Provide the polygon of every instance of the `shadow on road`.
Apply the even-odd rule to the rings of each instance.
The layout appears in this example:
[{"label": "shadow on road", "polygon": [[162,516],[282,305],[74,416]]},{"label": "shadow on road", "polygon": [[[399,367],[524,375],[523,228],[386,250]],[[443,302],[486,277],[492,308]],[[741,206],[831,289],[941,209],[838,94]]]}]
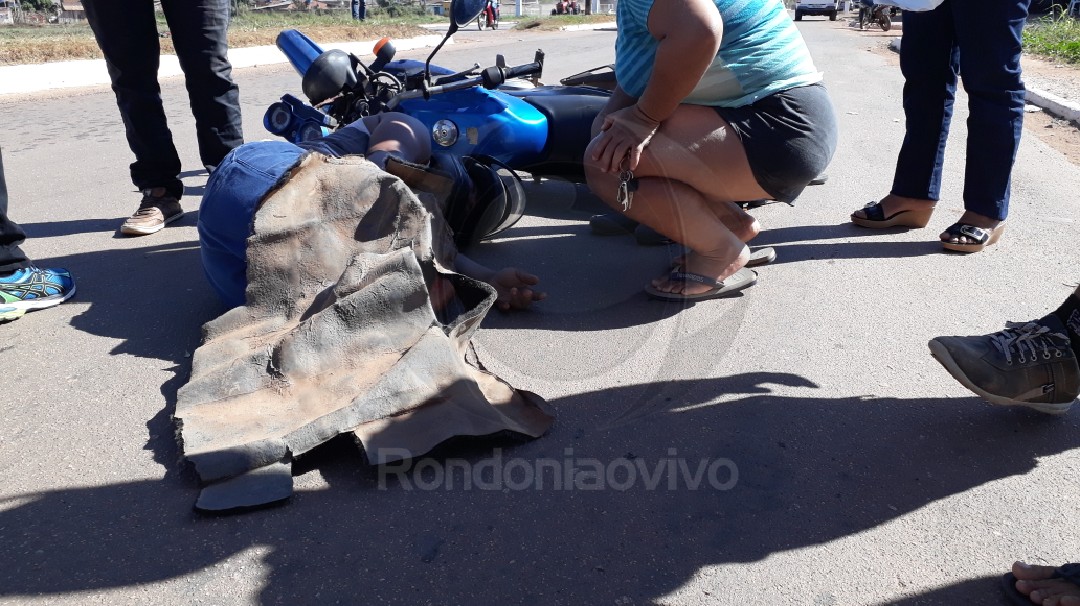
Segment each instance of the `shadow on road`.
[{"label": "shadow on road", "polygon": [[[320,473],[331,489],[297,493],[287,506],[232,517],[202,518],[191,512],[197,489],[189,475],[169,472],[164,479],[30,494],[8,500],[0,514],[2,595],[24,596],[138,585],[197,572],[253,546],[265,547],[266,579],[248,578],[266,604],[341,600],[374,604],[463,603],[579,604],[648,603],[684,585],[705,565],[762,560],[770,554],[819,544],[866,531],[939,500],[995,480],[1028,473],[1040,458],[1080,447],[1080,434],[1056,420],[980,406],[975,398],[952,401],[870,397],[814,398],[815,385],[795,374],[748,373],[727,378],[642,384],[573,395],[550,402],[559,419],[549,435],[525,444],[477,439],[444,447],[413,470],[380,483],[377,469],[364,465],[359,452],[338,440],[315,450],[297,468]],[[988,603],[988,580],[977,579],[898,603]],[[152,449],[166,468],[175,471],[175,448],[163,413],[150,423]],[[693,481],[695,472],[723,460],[719,481]],[[830,595],[807,596],[806,603],[829,603]],[[987,465],[987,444],[1000,455]],[[631,410],[649,410],[650,414],[626,417]],[[540,470],[530,484],[527,470]]]}]

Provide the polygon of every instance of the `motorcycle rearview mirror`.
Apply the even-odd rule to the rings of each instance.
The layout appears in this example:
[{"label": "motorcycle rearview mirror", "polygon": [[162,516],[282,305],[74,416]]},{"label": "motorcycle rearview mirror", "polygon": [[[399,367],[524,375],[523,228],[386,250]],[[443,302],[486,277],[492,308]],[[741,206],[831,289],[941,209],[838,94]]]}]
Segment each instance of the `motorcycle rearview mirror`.
[{"label": "motorcycle rearview mirror", "polygon": [[455,28],[459,28],[467,26],[481,14],[486,6],[487,0],[452,0],[450,9],[452,24]]},{"label": "motorcycle rearview mirror", "polygon": [[353,88],[357,83],[357,78],[352,59],[349,54],[341,50],[333,49],[320,54],[312,63],[302,78],[302,90],[312,104],[316,105],[333,97],[345,90]]},{"label": "motorcycle rearview mirror", "polygon": [[428,57],[425,63],[425,82],[430,82],[430,63],[432,59],[450,37],[462,27],[469,25],[472,21],[478,17],[485,8],[488,0],[451,0],[450,11],[450,23],[444,38],[434,49]]}]

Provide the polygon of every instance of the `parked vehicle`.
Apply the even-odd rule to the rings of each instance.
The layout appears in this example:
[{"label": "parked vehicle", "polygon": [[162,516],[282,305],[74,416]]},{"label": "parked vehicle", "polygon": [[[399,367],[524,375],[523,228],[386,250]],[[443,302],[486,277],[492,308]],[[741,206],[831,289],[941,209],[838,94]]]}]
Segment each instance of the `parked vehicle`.
[{"label": "parked vehicle", "polygon": [[828,16],[831,21],[836,21],[838,10],[838,0],[796,0],[794,10],[794,21],[801,21],[804,16]]},{"label": "parked vehicle", "polygon": [[489,29],[497,29],[499,25],[499,5],[498,0],[487,0],[485,7],[481,13],[477,16],[476,21],[478,29],[482,31],[486,27]]},{"label": "parked vehicle", "polygon": [[880,27],[882,31],[890,31],[892,24],[892,13],[895,7],[878,2],[871,7],[864,5],[860,5],[859,17],[858,24],[860,29],[865,29],[876,23]]}]

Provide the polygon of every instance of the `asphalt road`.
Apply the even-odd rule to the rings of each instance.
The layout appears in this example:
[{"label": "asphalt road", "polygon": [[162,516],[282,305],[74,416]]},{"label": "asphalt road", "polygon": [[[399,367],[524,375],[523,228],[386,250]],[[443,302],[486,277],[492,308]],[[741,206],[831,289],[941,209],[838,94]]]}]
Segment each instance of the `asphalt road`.
[{"label": "asphalt road", "polygon": [[[881,39],[810,17],[800,24],[833,96],[843,134],[825,186],[809,188],[792,209],[779,204],[756,211],[767,230],[757,239],[780,253],[745,296],[687,307],[647,300],[641,288],[667,265],[672,250],[639,247],[629,238],[596,238],[588,232],[589,199],[567,184],[545,183],[531,190],[530,215],[498,241],[482,245],[474,256],[490,264],[516,264],[540,274],[550,297],[530,313],[489,316],[476,340],[482,361],[513,384],[543,395],[559,418],[549,434],[533,442],[469,441],[442,449],[423,475],[385,483],[348,442],[332,442],[297,463],[296,496],[284,507],[217,519],[195,515],[196,478],[181,462],[170,417],[204,324],[222,311],[201,275],[194,224],[204,181],[181,80],[164,82],[166,107],[186,168],[186,219],[152,237],[120,238],[115,230],[138,202],[127,179],[128,152],[112,96],[106,88],[1,103],[2,142],[15,216],[32,236],[26,248],[41,266],[67,266],[78,279],[78,295],[63,306],[0,327],[0,602],[24,604],[459,604],[613,605],[664,604],[998,604],[997,577],[1016,557],[1058,563],[1079,558],[1080,410],[1061,419],[989,406],[956,384],[929,355],[924,343],[935,335],[991,332],[1008,320],[1034,319],[1057,305],[1077,282],[1080,170],[1035,137],[1025,136],[1014,173],[1012,214],[1003,240],[982,254],[943,254],[935,235],[961,214],[966,97],[958,106],[940,207],[928,230],[872,232],[849,225],[848,213],[887,191],[903,130],[900,74],[881,55],[866,51]],[[502,31],[469,32],[443,51],[439,61],[452,67],[491,63],[498,51],[512,64],[529,61],[535,48],[547,50],[547,81],[613,60],[614,31],[545,33]],[[238,70],[248,139],[260,139],[263,108],[300,83],[288,67]],[[555,470],[574,481],[535,489],[515,473],[489,491],[462,481],[423,490],[432,475],[449,465]]]}]

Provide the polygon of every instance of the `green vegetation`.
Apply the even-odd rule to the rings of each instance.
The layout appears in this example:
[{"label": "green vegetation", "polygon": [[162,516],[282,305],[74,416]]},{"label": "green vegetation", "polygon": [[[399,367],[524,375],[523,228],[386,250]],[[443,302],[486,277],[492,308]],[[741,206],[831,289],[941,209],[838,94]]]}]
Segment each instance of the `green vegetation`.
[{"label": "green vegetation", "polygon": [[522,30],[526,29],[557,30],[563,27],[577,25],[597,23],[615,22],[615,16],[606,14],[588,15],[578,14],[580,15],[552,15],[536,18],[529,18],[523,17],[517,21],[514,29]]},{"label": "green vegetation", "polygon": [[1064,15],[1058,16],[1048,16],[1032,20],[1028,24],[1023,33],[1023,45],[1025,52],[1046,57],[1060,62],[1074,64],[1080,63],[1080,20]]},{"label": "green vegetation", "polygon": [[[406,5],[375,6],[375,2],[369,2],[368,17],[364,22],[353,21],[348,11],[250,11],[242,4],[230,24],[229,41],[231,47],[236,48],[273,44],[277,34],[284,28],[298,28],[316,40],[341,42],[375,40],[385,36],[402,39],[432,34],[419,25],[426,23],[446,22],[445,18],[431,15],[417,7],[390,11],[393,6],[406,7]],[[33,64],[65,60],[102,58],[88,24],[74,24],[53,24],[0,26],[0,65]],[[162,53],[169,54],[174,53],[166,21],[160,14],[158,20]]]}]

